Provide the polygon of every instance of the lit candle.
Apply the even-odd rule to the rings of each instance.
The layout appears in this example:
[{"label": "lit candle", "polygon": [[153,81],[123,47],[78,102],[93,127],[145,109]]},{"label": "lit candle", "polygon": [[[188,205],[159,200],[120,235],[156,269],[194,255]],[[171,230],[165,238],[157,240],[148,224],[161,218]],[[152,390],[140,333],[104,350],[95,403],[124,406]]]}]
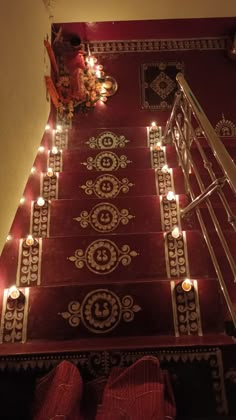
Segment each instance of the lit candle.
[{"label": "lit candle", "polygon": [[28,235],[26,239],[26,243],[28,246],[32,246],[34,243],[34,239],[32,235]]},{"label": "lit candle", "polygon": [[182,285],[181,285],[183,290],[186,292],[189,292],[192,288],[192,284],[191,280],[186,278],[182,283]]},{"label": "lit candle", "polygon": [[58,152],[57,146],[56,148],[55,145],[52,149],[52,153],[55,154],[59,153]]},{"label": "lit candle", "polygon": [[178,226],[175,226],[172,231],[171,234],[173,238],[178,239],[180,235],[180,231]]},{"label": "lit candle", "polygon": [[168,201],[172,201],[175,197],[175,193],[174,195],[173,191],[170,191],[168,192],[166,197]]},{"label": "lit candle", "polygon": [[39,206],[43,206],[45,203],[45,201],[43,197],[39,197],[37,200],[38,207]]},{"label": "lit candle", "polygon": [[15,300],[19,298],[20,294],[20,292],[18,288],[14,285],[9,288],[8,295],[11,299]]},{"label": "lit candle", "polygon": [[48,177],[52,177],[54,173],[52,168],[49,167],[47,170],[47,175]]}]

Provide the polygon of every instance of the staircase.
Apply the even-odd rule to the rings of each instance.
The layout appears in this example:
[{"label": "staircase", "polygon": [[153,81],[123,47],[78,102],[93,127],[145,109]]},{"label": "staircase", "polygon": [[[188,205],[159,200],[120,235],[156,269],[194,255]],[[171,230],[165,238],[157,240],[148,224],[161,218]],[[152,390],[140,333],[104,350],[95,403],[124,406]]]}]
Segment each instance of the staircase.
[{"label": "staircase", "polygon": [[[180,211],[190,202],[174,145],[163,140],[163,126],[138,127],[80,128],[75,123],[71,129],[64,125],[53,134],[46,131],[34,164],[35,169],[29,179],[24,194],[25,201],[19,206],[11,231],[12,239],[7,242],[1,257],[0,275],[2,280],[1,299],[1,367],[35,367],[46,370],[63,358],[71,359],[79,366],[87,379],[108,374],[111,367],[117,365],[126,366],[146,353],[157,355],[163,365],[172,373],[179,418],[205,417],[228,412],[223,366],[227,369],[233,366],[234,341],[225,331],[227,312],[209,252],[194,211],[181,218]],[[220,218],[228,241],[234,244],[235,238],[225,222],[217,199],[213,198],[214,207]],[[201,208],[211,236],[217,242],[217,237],[203,202]],[[18,287],[19,296],[9,295],[13,283]],[[236,153],[232,138],[229,148],[234,158]],[[190,174],[190,183],[196,188],[194,174]],[[193,152],[198,160],[197,150]]]}]

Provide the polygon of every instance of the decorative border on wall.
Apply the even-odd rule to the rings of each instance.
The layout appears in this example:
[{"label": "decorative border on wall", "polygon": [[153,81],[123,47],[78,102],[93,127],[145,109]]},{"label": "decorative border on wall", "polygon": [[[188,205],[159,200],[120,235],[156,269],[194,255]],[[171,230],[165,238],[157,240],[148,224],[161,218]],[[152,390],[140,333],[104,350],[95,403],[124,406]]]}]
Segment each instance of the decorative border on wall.
[{"label": "decorative border on wall", "polygon": [[197,280],[193,280],[193,285],[190,291],[186,292],[182,289],[181,282],[171,281],[171,289],[172,301],[173,313],[175,332],[176,337],[184,335],[196,335],[201,336],[203,335],[202,330],[200,308],[198,290],[198,285]]},{"label": "decorative border on wall", "polygon": [[43,206],[39,206],[36,200],[32,202],[31,210],[30,227],[30,234],[37,238],[44,237],[48,237],[49,235],[50,221],[50,203],[47,199],[44,204]]},{"label": "decorative border on wall", "polygon": [[94,42],[89,42],[90,51],[95,54],[114,53],[123,53],[146,52],[169,51],[208,50],[222,50],[226,49],[227,37],[210,37],[208,38],[198,38],[166,39],[130,40],[113,40]]},{"label": "decorative border on wall", "polygon": [[56,354],[26,355],[19,356],[17,355],[0,357],[0,371],[18,371],[21,369],[28,370],[35,370],[39,368],[48,371],[54,367],[63,360],[67,360],[72,362],[82,370],[85,376],[94,378],[98,378],[102,376],[108,376],[113,367],[126,367],[143,357],[149,355],[156,357],[160,360],[161,367],[168,369],[171,364],[174,366],[180,363],[205,361],[211,373],[212,381],[212,388],[215,396],[216,410],[219,414],[227,414],[228,410],[224,381],[224,375],[222,358],[222,354],[220,348],[196,348],[176,350],[167,349],[163,350],[153,349],[121,350],[105,351],[83,352]]},{"label": "decorative border on wall", "polygon": [[51,176],[42,173],[41,175],[40,182],[40,196],[47,200],[56,199],[58,198],[58,173],[56,173]]},{"label": "decorative border on wall", "polygon": [[9,294],[9,289],[4,289],[1,321],[0,332],[0,343],[8,343],[6,344],[15,343],[22,343],[26,342],[27,338],[27,326],[28,314],[29,292],[29,288],[22,288],[20,297],[16,299],[11,299],[8,294]]},{"label": "decorative border on wall", "polygon": [[236,126],[231,120],[225,119],[225,117],[223,113],[222,114],[222,119],[218,121],[218,122],[215,127],[216,134],[221,137],[236,137]]},{"label": "decorative border on wall", "polygon": [[33,245],[27,245],[26,239],[20,239],[19,244],[18,264],[17,268],[16,285],[19,286],[39,286],[41,283],[41,273],[42,251],[42,239],[41,238],[35,239]]},{"label": "decorative border on wall", "polygon": [[190,277],[189,268],[187,248],[186,233],[184,230],[181,235],[176,239],[172,237],[171,233],[164,233],[166,268],[167,276],[169,279],[174,278],[179,278],[184,276],[188,278]]}]

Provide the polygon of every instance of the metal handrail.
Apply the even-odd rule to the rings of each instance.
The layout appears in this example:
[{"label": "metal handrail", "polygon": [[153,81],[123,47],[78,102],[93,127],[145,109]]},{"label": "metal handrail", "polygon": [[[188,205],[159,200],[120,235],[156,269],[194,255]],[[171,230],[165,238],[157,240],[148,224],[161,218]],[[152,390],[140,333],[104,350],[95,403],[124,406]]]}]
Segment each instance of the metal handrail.
[{"label": "metal handrail", "polygon": [[177,73],[176,79],[183,93],[191,107],[194,114],[199,123],[202,128],[208,142],[210,146],[213,151],[214,155],[227,178],[234,192],[236,193],[236,166],[228,152],[220,140],[211,124],[192,91],[182,73]]},{"label": "metal handrail", "polygon": [[[208,210],[210,216],[216,232],[220,240],[224,253],[227,258],[235,281],[236,281],[236,263],[230,251],[229,246],[223,232],[211,202],[211,195],[218,194],[222,205],[228,217],[228,221],[235,232],[235,225],[236,217],[232,211],[223,190],[226,181],[231,189],[233,194],[236,193],[236,166],[231,157],[213,128],[197,100],[191,90],[182,73],[179,73],[176,78],[181,90],[177,92],[171,115],[167,123],[164,135],[164,142],[168,143],[171,134],[171,142],[174,143],[184,175],[186,187],[191,200],[189,205],[180,212],[183,218],[190,210],[195,209],[198,220],[212,260],[220,286],[236,329],[236,314],[233,307],[219,262],[215,253],[213,244],[202,216],[199,205],[204,201]],[[202,145],[195,133],[191,119],[192,115],[197,122],[223,174],[219,178],[215,173]],[[210,185],[206,186],[194,161],[190,150],[193,142],[194,142],[201,157],[204,167],[207,171],[211,181]],[[200,193],[197,197],[192,188],[189,178],[189,169],[193,169]],[[179,115],[183,120],[183,125],[180,120]]]}]

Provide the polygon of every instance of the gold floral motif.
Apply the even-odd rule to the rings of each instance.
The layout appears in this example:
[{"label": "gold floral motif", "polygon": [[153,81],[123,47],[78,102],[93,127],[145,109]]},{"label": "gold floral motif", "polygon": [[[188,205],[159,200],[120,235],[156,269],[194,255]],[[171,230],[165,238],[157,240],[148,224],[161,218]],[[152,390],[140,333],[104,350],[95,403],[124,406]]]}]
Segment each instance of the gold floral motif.
[{"label": "gold floral motif", "polygon": [[90,225],[93,229],[99,232],[109,232],[114,231],[118,227],[120,223],[124,225],[128,224],[130,219],[134,218],[135,216],[129,214],[129,210],[125,209],[118,210],[117,207],[112,204],[108,203],[100,203],[92,208],[92,209],[89,213],[87,210],[83,210],[80,214],[80,216],[73,219],[79,222],[81,227],[86,228]]},{"label": "gold floral motif", "polygon": [[162,231],[170,231],[176,226],[181,226],[181,222],[179,206],[179,200],[177,195],[174,200],[168,201],[164,195],[164,197],[160,196],[160,205],[161,217]]},{"label": "gold floral motif", "polygon": [[157,195],[166,195],[169,191],[173,191],[174,193],[174,188],[173,173],[172,169],[168,169],[167,171],[163,172],[162,170],[158,169],[155,171],[156,179]]},{"label": "gold floral motif", "polygon": [[132,161],[128,160],[127,156],[123,155],[119,156],[118,155],[112,152],[101,152],[93,158],[94,157],[88,157],[86,162],[81,162],[81,164],[85,166],[88,170],[107,171],[115,171],[121,168],[125,169],[129,163],[132,163]]},{"label": "gold floral motif", "polygon": [[92,137],[85,143],[88,144],[90,148],[97,148],[104,149],[119,148],[117,147],[123,148],[129,141],[123,135],[119,136],[109,131],[107,131],[100,134],[96,137]]},{"label": "gold floral motif", "polygon": [[55,199],[59,198],[58,197],[58,175],[56,172],[56,174],[52,176],[44,175],[42,173],[41,186],[41,191],[40,196],[48,200]]},{"label": "gold floral motif", "polygon": [[8,295],[10,289],[4,289],[1,323],[0,332],[0,343],[12,343],[19,342],[23,343],[26,341],[27,333],[28,304],[29,296],[29,288],[25,288],[21,290],[21,294],[22,293],[18,299],[11,299]]},{"label": "gold floral motif", "polygon": [[58,314],[68,321],[70,326],[77,327],[82,323],[88,330],[94,333],[108,333],[118,326],[122,317],[124,322],[129,322],[133,321],[135,313],[139,312],[142,308],[138,305],[135,305],[132,296],[128,295],[124,296],[121,300],[113,291],[106,289],[96,289],[86,295],[81,304],[79,302],[75,301],[70,302],[68,306],[68,311]]},{"label": "gold floral motif", "polygon": [[21,239],[19,243],[19,254],[18,261],[16,282],[17,286],[30,286],[37,285],[37,286],[41,284],[41,271],[42,249],[42,240],[40,237],[38,240],[34,239],[34,242],[32,246],[27,245],[26,240]]},{"label": "gold floral motif", "polygon": [[82,269],[86,265],[89,270],[96,274],[102,274],[100,275],[108,274],[112,272],[117,268],[120,262],[123,266],[127,266],[131,263],[132,259],[131,257],[135,257],[139,254],[135,251],[131,251],[129,245],[123,245],[120,250],[114,242],[110,240],[105,239],[101,239],[93,242],[86,248],[85,252],[81,249],[77,249],[74,256],[67,257],[69,260],[75,263],[75,265],[78,269]]},{"label": "gold floral motif", "polygon": [[57,149],[62,150],[67,149],[68,141],[68,129],[62,129],[62,131],[56,132],[53,140],[53,146],[59,148]]},{"label": "gold floral motif", "polygon": [[50,151],[48,155],[48,161],[47,166],[48,168],[52,168],[53,172],[61,172],[62,170],[62,155],[61,151],[60,151],[55,154]]},{"label": "gold floral motif", "polygon": [[41,237],[45,237],[49,236],[50,214],[50,205],[49,201],[45,201],[44,205],[43,206],[39,206],[36,201],[32,203],[31,214],[31,222],[30,231],[32,235],[38,238]]},{"label": "gold floral motif", "polygon": [[157,76],[150,84],[150,86],[155,93],[163,99],[163,100],[167,98],[172,91],[176,88],[176,84],[167,74],[162,71],[157,75]]},{"label": "gold floral motif", "polygon": [[128,180],[128,178],[123,178],[120,180],[113,175],[107,174],[100,176],[94,180],[87,180],[85,185],[82,185],[81,187],[87,195],[95,195],[100,198],[115,198],[121,192],[125,194],[129,192],[129,189],[135,185]]},{"label": "gold floral motif", "polygon": [[181,236],[176,239],[172,237],[171,233],[164,233],[165,249],[166,269],[168,278],[179,277],[190,277],[187,251],[186,240],[186,236],[185,232],[182,232]]},{"label": "gold floral motif", "polygon": [[226,120],[223,113],[222,114],[222,119],[216,124],[215,129],[216,132],[218,136],[223,137],[236,137],[236,126],[232,121],[228,120]]},{"label": "gold floral motif", "polygon": [[171,281],[172,301],[174,318],[175,334],[176,336],[187,335],[202,335],[201,319],[200,312],[200,307],[198,297],[198,285],[196,280],[193,281],[193,286],[190,291],[186,292],[182,289],[181,282],[176,284],[174,281]]},{"label": "gold floral motif", "polygon": [[151,152],[152,168],[156,169],[160,169],[165,165],[167,164],[166,158],[165,147],[159,148],[158,146],[156,149],[152,149]]},{"label": "gold floral motif", "polygon": [[147,143],[148,147],[153,147],[157,146],[157,143],[160,143],[162,140],[162,131],[161,126],[156,126],[158,127],[147,127],[147,138],[148,142]]}]

